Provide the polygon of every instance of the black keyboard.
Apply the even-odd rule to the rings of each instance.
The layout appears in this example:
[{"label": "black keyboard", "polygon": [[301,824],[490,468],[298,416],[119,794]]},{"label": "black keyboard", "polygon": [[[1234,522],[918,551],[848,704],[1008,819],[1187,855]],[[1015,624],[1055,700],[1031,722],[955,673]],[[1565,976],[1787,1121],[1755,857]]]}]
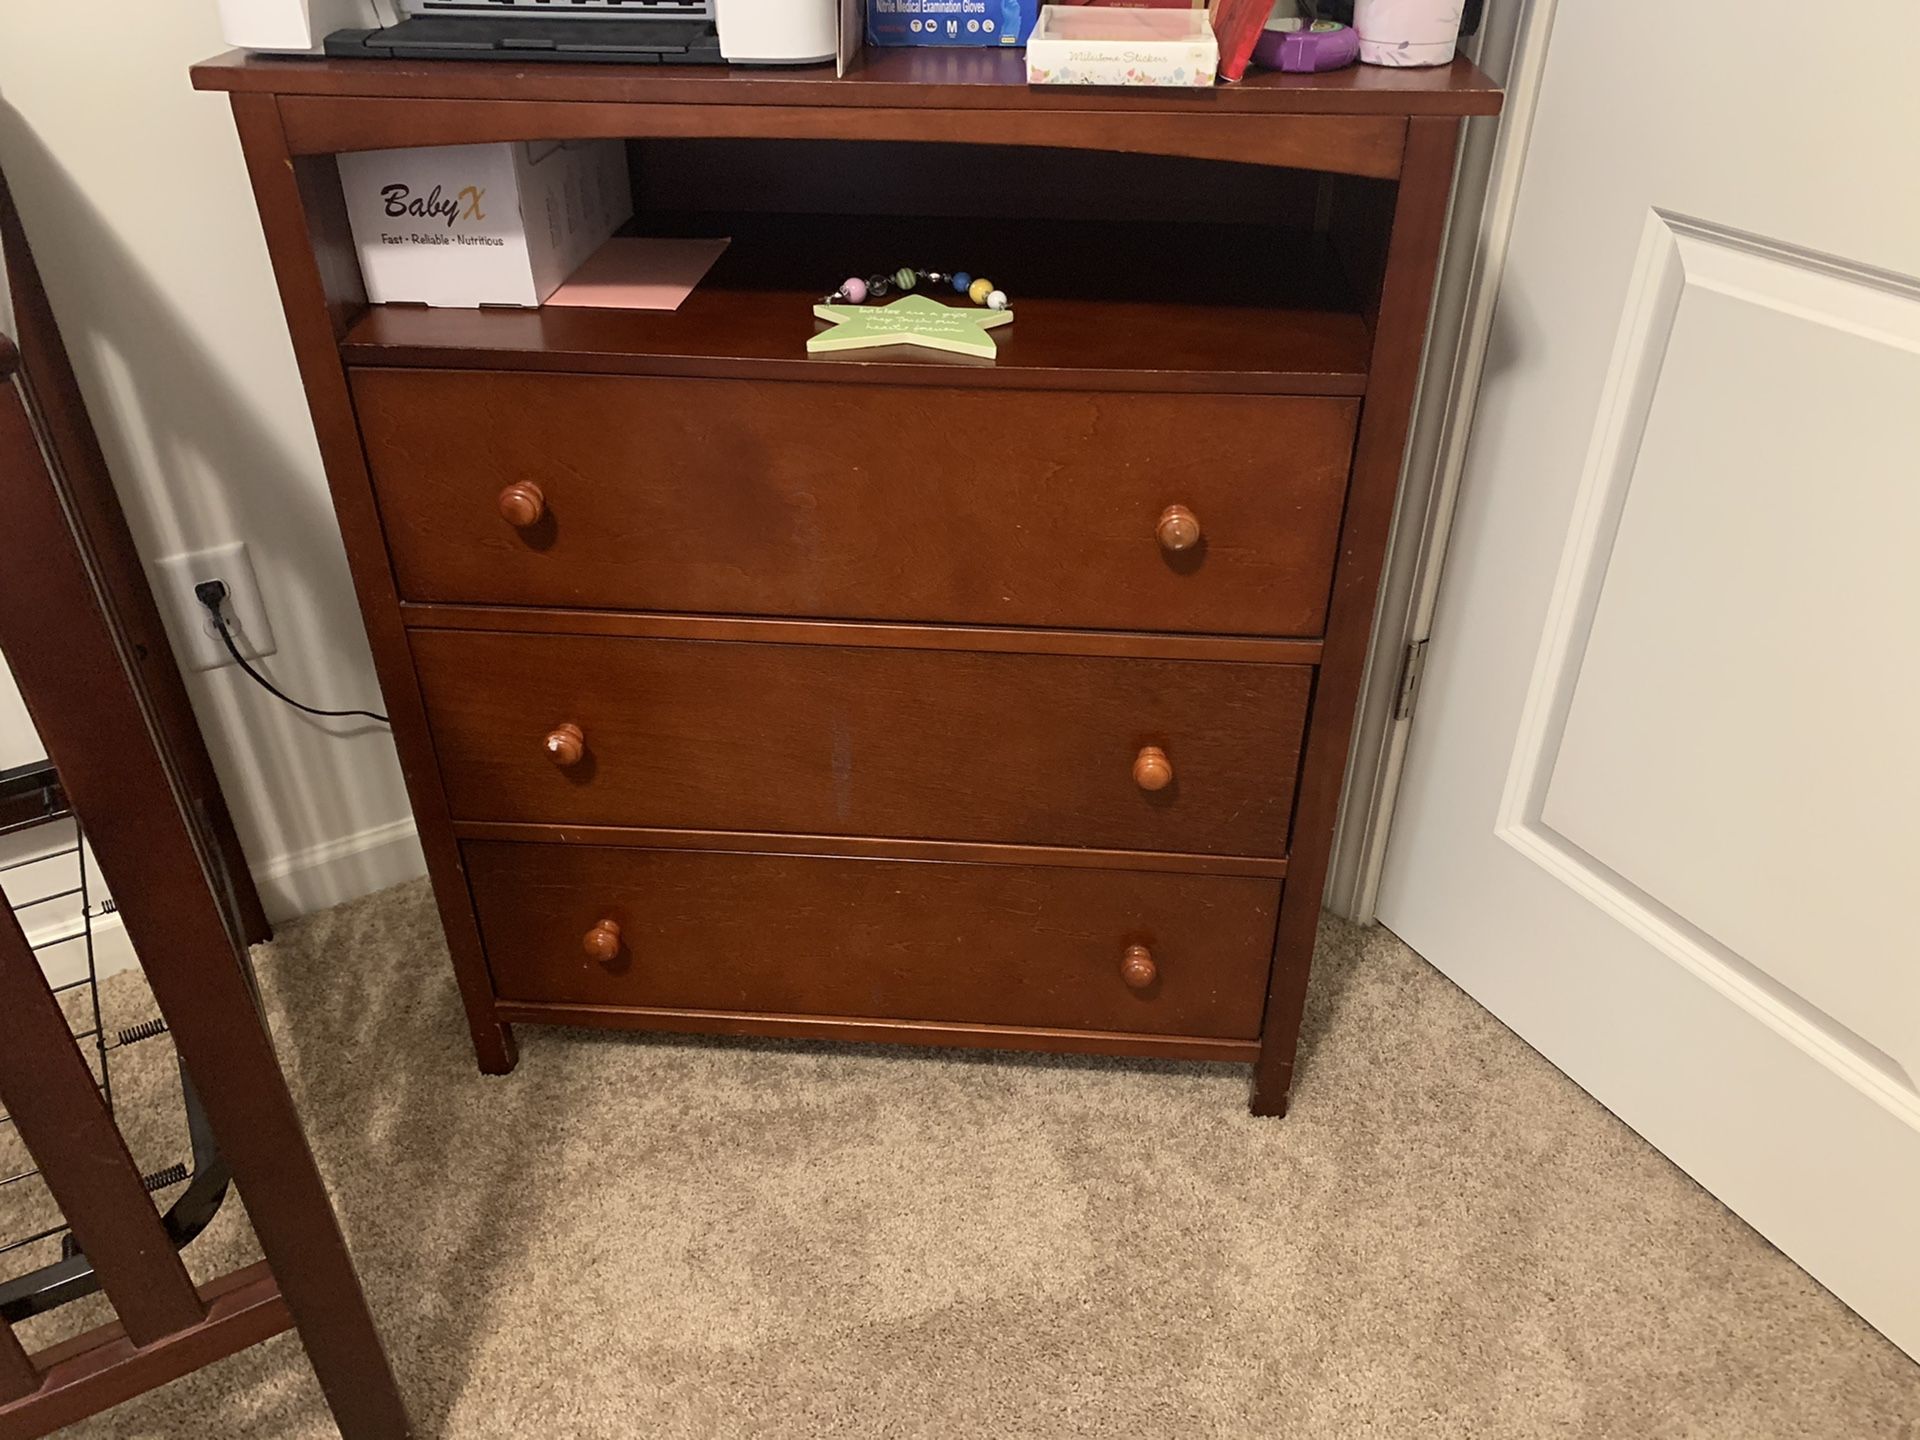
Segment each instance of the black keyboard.
[{"label": "black keyboard", "polygon": [[715,27],[705,20],[645,17],[573,19],[502,17],[411,17],[387,28],[339,30],[325,41],[326,55],[345,58],[447,59],[624,63],[723,63]]}]

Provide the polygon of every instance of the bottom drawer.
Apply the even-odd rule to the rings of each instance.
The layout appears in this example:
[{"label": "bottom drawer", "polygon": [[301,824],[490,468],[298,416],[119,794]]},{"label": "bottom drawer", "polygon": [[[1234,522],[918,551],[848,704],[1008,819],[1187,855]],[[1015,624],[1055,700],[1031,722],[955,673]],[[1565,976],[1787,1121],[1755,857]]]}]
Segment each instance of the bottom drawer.
[{"label": "bottom drawer", "polygon": [[1274,880],[1151,872],[468,841],[463,851],[497,995],[504,1001],[866,1018],[1252,1039],[1261,1025],[1280,884]]}]

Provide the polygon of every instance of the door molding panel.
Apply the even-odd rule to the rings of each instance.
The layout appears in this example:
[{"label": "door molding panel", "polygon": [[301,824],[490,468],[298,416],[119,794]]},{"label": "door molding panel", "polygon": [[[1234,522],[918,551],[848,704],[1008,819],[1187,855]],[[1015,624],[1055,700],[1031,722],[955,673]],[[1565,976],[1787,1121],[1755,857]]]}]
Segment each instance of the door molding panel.
[{"label": "door molding panel", "polygon": [[1912,1044],[1903,1056],[1891,1053],[1813,998],[1602,858],[1569,831],[1580,818],[1578,803],[1556,808],[1555,783],[1567,761],[1568,732],[1626,511],[1646,455],[1650,422],[1666,381],[1675,332],[1690,298],[1708,293],[1920,358],[1920,281],[1683,215],[1654,210],[1648,215],[1521,718],[1495,826],[1502,841],[1905,1123],[1920,1132],[1920,1090],[1916,1090],[1914,1055],[1920,1048],[1920,994],[1880,998],[1905,1008],[1868,1012]]}]

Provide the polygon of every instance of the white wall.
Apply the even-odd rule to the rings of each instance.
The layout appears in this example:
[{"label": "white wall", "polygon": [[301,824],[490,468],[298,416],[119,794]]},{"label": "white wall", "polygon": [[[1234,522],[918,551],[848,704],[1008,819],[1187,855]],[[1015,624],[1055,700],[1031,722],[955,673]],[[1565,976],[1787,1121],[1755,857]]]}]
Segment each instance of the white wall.
[{"label": "white wall", "polygon": [[39,742],[10,673],[0,658],[0,771],[32,763],[44,758],[44,749]]},{"label": "white wall", "polygon": [[[187,67],[222,49],[212,0],[88,0],[84,6],[13,3],[0,6],[0,152],[138,545],[147,559],[239,539],[249,544],[280,651],[265,666],[288,691],[317,705],[381,707],[239,149],[225,98],[191,91]],[[228,668],[186,677],[193,701],[270,913],[299,914],[423,871],[391,742],[382,728],[301,717]]]}]

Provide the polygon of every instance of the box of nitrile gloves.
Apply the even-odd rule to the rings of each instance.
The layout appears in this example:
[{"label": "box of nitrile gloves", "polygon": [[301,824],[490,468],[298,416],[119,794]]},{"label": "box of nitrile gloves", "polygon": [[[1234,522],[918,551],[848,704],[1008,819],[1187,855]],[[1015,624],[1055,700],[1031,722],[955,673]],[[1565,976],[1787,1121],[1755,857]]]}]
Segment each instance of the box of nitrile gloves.
[{"label": "box of nitrile gloves", "polygon": [[1024,44],[1035,23],[1040,0],[867,0],[867,41],[876,46],[924,45],[1017,47]]}]

